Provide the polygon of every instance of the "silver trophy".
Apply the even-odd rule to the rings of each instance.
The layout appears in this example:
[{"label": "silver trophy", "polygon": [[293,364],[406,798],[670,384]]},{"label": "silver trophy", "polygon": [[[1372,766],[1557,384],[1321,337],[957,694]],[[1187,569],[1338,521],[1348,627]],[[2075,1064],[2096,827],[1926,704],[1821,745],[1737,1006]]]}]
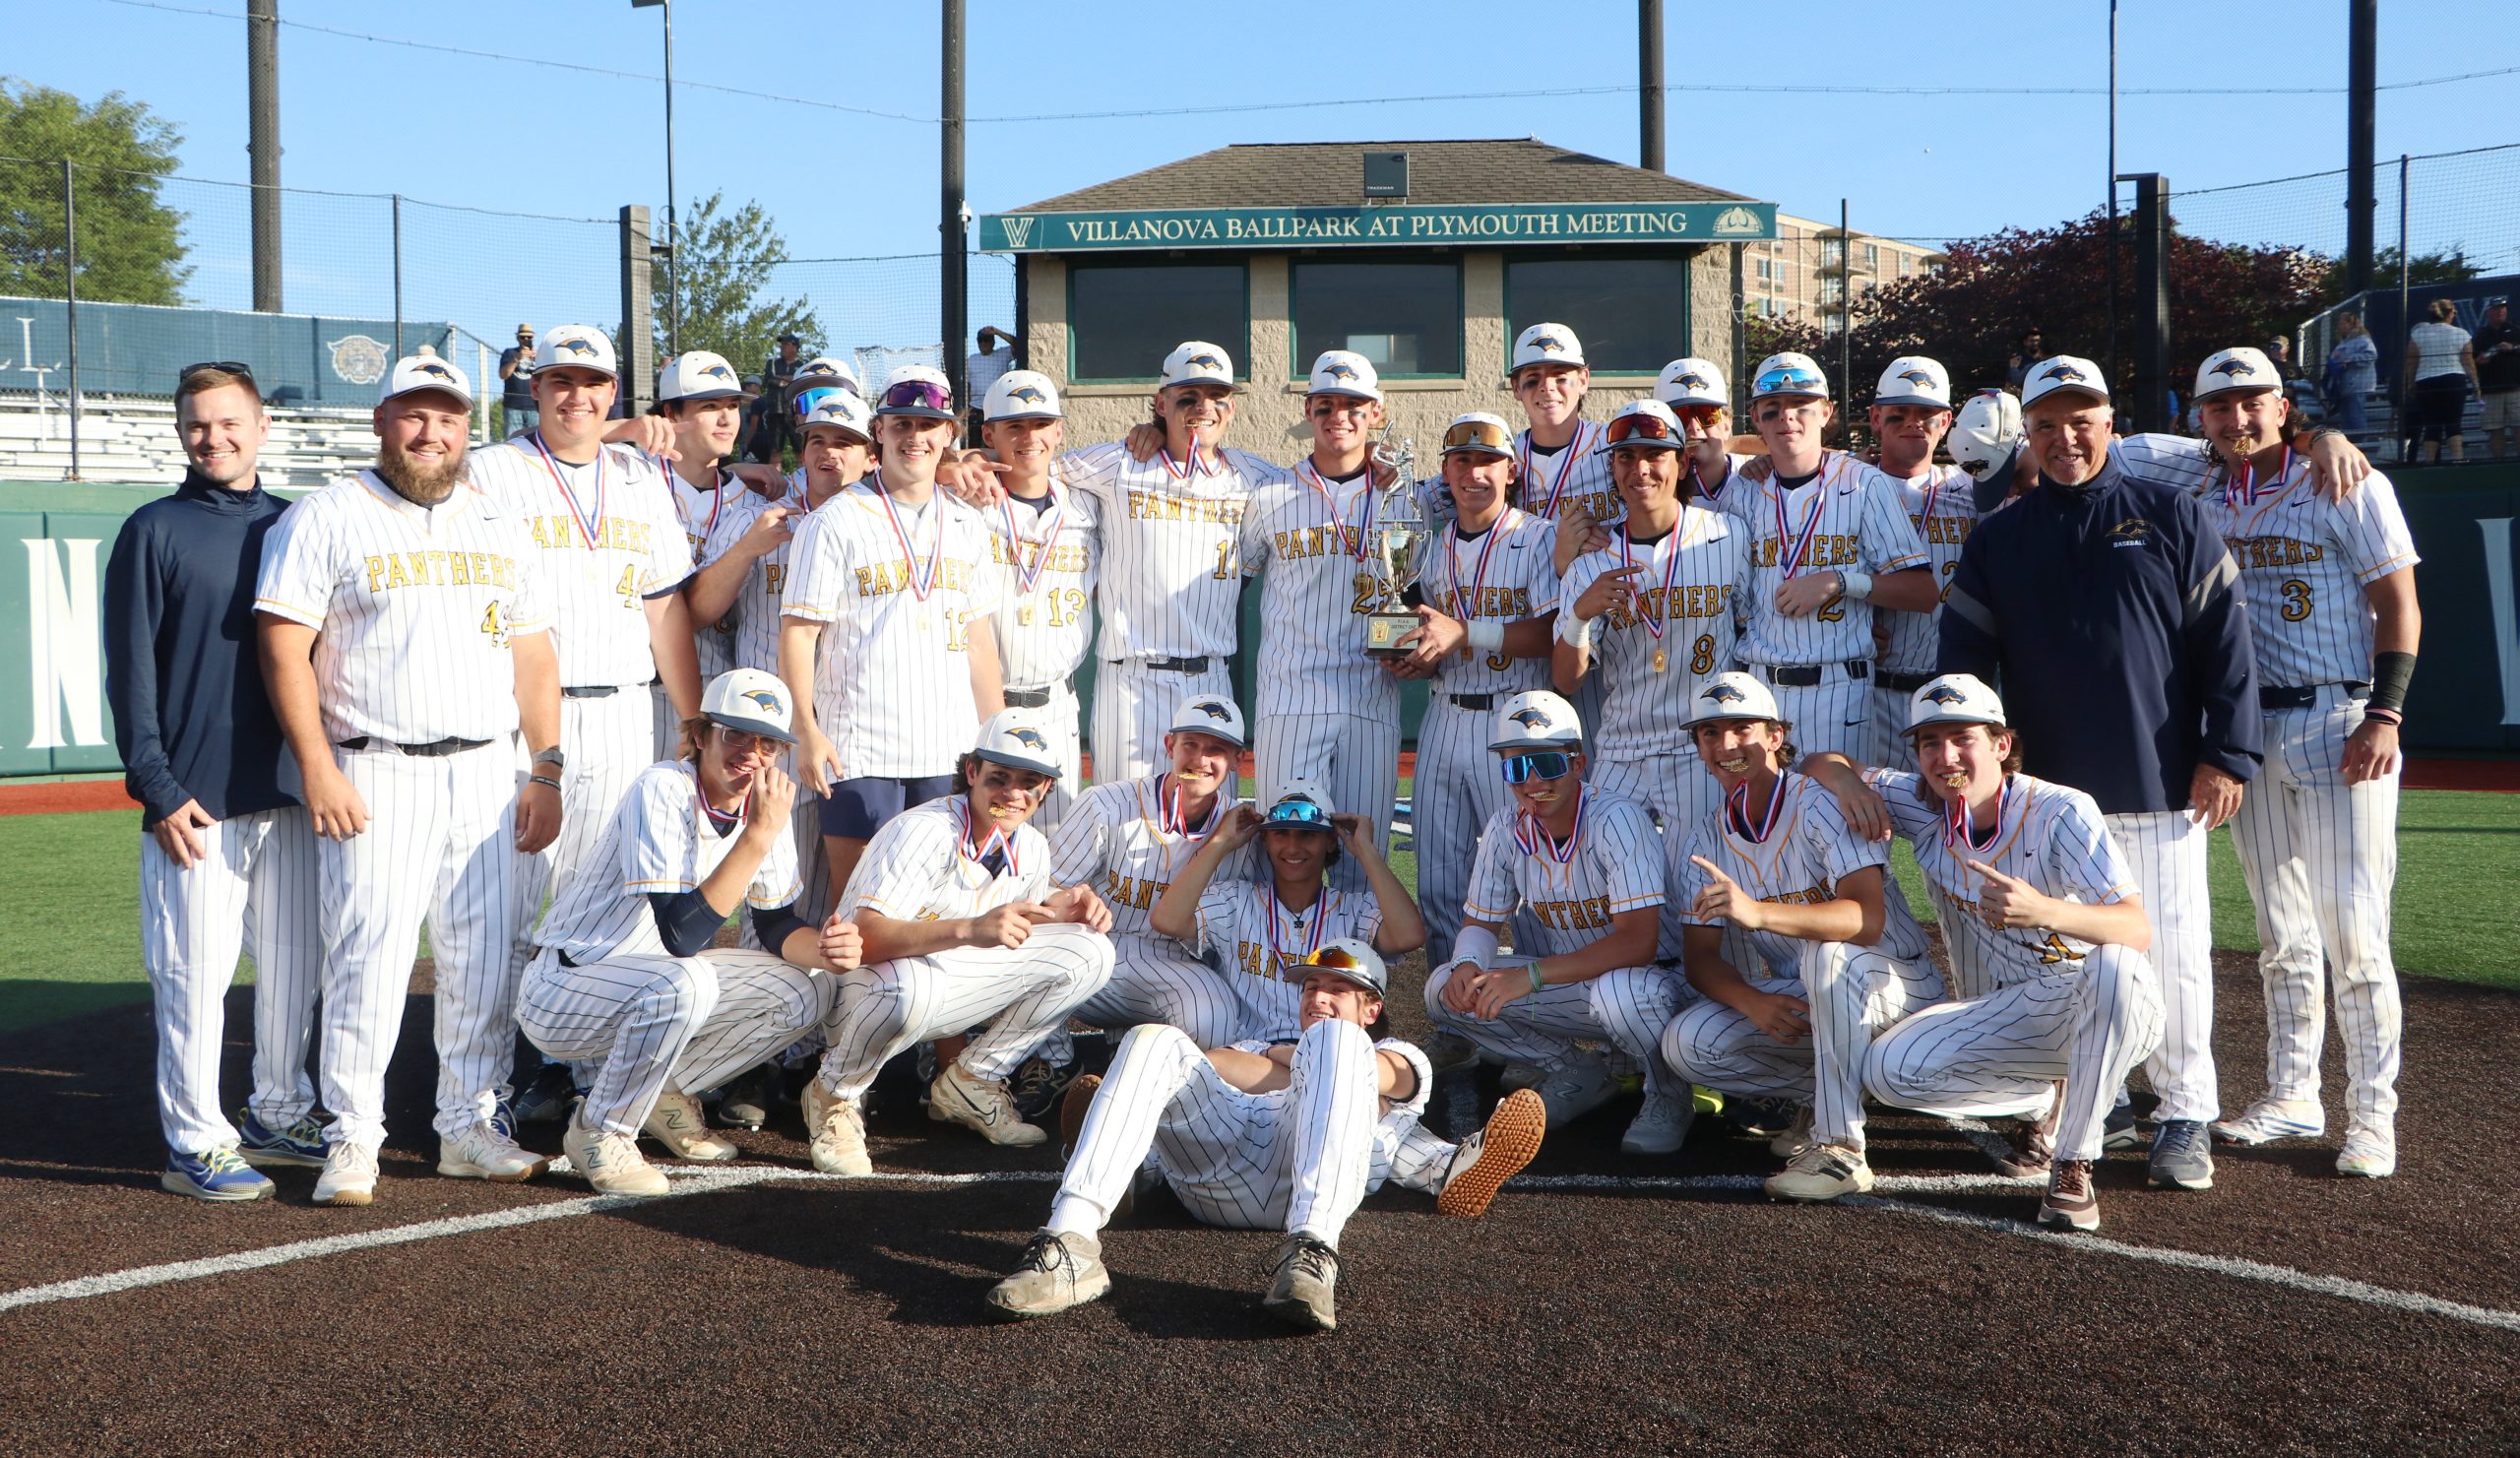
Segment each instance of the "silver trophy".
[{"label": "silver trophy", "polygon": [[1419,620],[1404,602],[1405,593],[1418,582],[1429,526],[1419,504],[1414,466],[1414,439],[1403,438],[1396,449],[1389,443],[1389,430],[1373,452],[1373,462],[1392,471],[1390,484],[1377,490],[1366,548],[1373,563],[1375,602],[1366,616],[1366,653],[1376,657],[1401,658],[1415,651],[1400,642],[1419,629]]}]

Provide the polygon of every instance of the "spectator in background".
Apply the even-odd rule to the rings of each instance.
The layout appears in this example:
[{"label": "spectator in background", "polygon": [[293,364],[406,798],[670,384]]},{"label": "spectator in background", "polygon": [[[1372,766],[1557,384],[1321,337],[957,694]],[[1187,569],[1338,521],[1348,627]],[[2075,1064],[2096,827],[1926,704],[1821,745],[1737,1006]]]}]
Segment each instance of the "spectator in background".
[{"label": "spectator in background", "polygon": [[2455,324],[2456,301],[2440,297],[2429,305],[2430,320],[2411,330],[2402,373],[2403,463],[2414,464],[2418,448],[2428,440],[2434,447],[2430,460],[2441,460],[2445,441],[2447,459],[2455,464],[2464,460],[2462,421],[2468,389],[2478,381],[2472,336]]},{"label": "spectator in background", "polygon": [[2340,337],[2326,359],[2322,391],[2334,425],[2350,434],[2360,434],[2368,428],[2365,407],[2366,396],[2377,387],[2376,370],[2379,353],[2359,313],[2347,312],[2339,316]]},{"label": "spectator in background", "polygon": [[766,359],[760,378],[760,395],[749,411],[755,424],[747,442],[751,459],[777,468],[783,465],[785,450],[792,443],[793,415],[788,387],[802,361],[800,337],[792,331],[778,335],[776,351]]},{"label": "spectator in background", "polygon": [[2473,342],[2482,407],[2481,435],[2489,456],[2497,461],[2520,454],[2520,334],[2510,323],[2507,297],[2488,298],[2484,321]]},{"label": "spectator in background", "polygon": [[2287,383],[2303,378],[2301,370],[2291,354],[2289,337],[2277,336],[2270,340],[2266,349],[2269,358],[2275,367],[2281,380]]},{"label": "spectator in background", "polygon": [[733,457],[738,461],[753,461],[752,447],[760,432],[759,416],[761,408],[762,382],[759,374],[747,374],[740,379],[743,396],[741,423]]},{"label": "spectator in background", "polygon": [[502,401],[505,432],[511,437],[538,428],[538,410],[531,390],[530,378],[536,362],[535,332],[530,324],[522,323],[517,328],[515,346],[502,351],[497,372],[504,386]]},{"label": "spectator in background", "polygon": [[[966,412],[966,435],[969,443],[977,444],[979,436],[980,414],[977,403],[984,401],[988,390],[1007,370],[1016,366],[1015,336],[993,326],[982,326],[975,338],[979,349],[968,356],[964,399],[975,404]],[[1003,350],[994,347],[993,341],[1006,347]]]},{"label": "spectator in background", "polygon": [[2007,385],[2016,394],[2021,392],[2026,374],[2032,365],[2045,357],[2042,331],[2034,325],[2018,337],[2007,364]]}]

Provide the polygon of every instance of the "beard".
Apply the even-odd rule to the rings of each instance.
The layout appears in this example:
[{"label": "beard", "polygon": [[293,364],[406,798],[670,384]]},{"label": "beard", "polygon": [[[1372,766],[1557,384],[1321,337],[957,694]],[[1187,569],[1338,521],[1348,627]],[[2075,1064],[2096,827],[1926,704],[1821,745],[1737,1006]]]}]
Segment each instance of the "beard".
[{"label": "beard", "polygon": [[434,507],[449,499],[462,478],[465,453],[461,443],[437,466],[425,466],[390,440],[380,440],[375,467],[376,474],[406,500],[423,507]]}]

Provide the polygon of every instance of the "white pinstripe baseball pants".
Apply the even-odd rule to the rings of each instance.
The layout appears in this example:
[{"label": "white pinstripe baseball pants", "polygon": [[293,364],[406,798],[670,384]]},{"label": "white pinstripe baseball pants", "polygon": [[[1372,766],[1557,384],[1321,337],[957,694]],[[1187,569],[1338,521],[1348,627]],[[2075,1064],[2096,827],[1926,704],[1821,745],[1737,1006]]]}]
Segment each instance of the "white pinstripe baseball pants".
[{"label": "white pinstripe baseball pants", "polygon": [[317,1093],[306,1062],[324,963],[315,838],[305,809],[291,806],[234,817],[198,830],[203,856],[188,869],[176,866],[150,833],[142,835],[139,865],[142,959],[152,989],[158,1038],[157,1094],[162,1133],[170,1149],[187,1155],[236,1144],[239,1135],[220,1105],[224,994],[235,979],[240,952],[250,950],[256,969],[252,1113],[267,1129],[284,1130],[314,1109]]},{"label": "white pinstripe baseball pants", "polygon": [[1418,733],[1412,793],[1418,900],[1426,926],[1428,966],[1440,966],[1449,961],[1465,915],[1465,905],[1482,829],[1489,817],[1506,806],[1512,793],[1502,780],[1498,757],[1485,748],[1491,737],[1493,712],[1461,708],[1441,689],[1433,692]]},{"label": "white pinstripe baseball pants", "polygon": [[[1464,1038],[1494,1056],[1554,1071],[1579,1054],[1578,1041],[1608,1041],[1640,1066],[1649,1093],[1662,1087],[1667,1076],[1657,1050],[1663,1032],[1684,1000],[1681,977],[1653,966],[1615,969],[1588,982],[1548,985],[1506,1004],[1492,1021],[1458,1012],[1443,1003],[1443,992],[1460,962],[1453,962],[1431,973],[1424,988],[1424,1004],[1431,1021],[1442,1030]],[[1487,968],[1522,972],[1539,959],[1507,955],[1494,958]]]},{"label": "white pinstripe baseball pants", "polygon": [[1843,664],[1820,664],[1822,681],[1812,686],[1794,686],[1775,683],[1764,666],[1745,664],[1740,666],[1770,688],[1781,716],[1791,727],[1787,738],[1800,756],[1833,750],[1862,763],[1873,763],[1873,690],[1869,678],[1850,678]]},{"label": "white pinstripe baseball pants", "polygon": [[2254,908],[2261,944],[2259,967],[2269,1025],[2267,1079],[2270,1098],[2317,1102],[2324,1028],[2323,975],[2330,966],[2346,1067],[2348,1111],[2356,1119],[2385,1121],[2394,1116],[2403,1029],[2401,997],[2390,946],[2400,775],[2348,786],[2340,766],[2347,736],[2361,724],[2364,702],[2329,684],[2314,706],[2266,715],[2266,758],[2232,826]]},{"label": "white pinstripe baseball pants", "polygon": [[1004,1081],[1047,1035],[1062,1029],[1071,1013],[1109,980],[1114,954],[1108,937],[1073,922],[1037,924],[1020,948],[960,948],[854,969],[841,977],[827,1027],[830,1042],[818,1075],[829,1091],[851,1101],[862,1096],[888,1060],[914,1045],[982,1026],[956,1061],[974,1078]]},{"label": "white pinstripe baseball pants", "polygon": [[2213,1005],[2211,910],[2208,880],[2208,834],[2181,811],[2105,815],[2105,823],[2124,856],[2154,930],[2150,959],[2159,979],[2165,1014],[2164,1034],[2157,1050],[2143,1063],[2149,1082],[2161,1101],[2154,1118],[2211,1120],[2219,1116],[2219,1091],[2211,1044]]},{"label": "white pinstripe baseball pants", "polygon": [[[1388,856],[1397,787],[1401,731],[1398,724],[1344,713],[1264,715],[1253,726],[1256,802],[1264,811],[1292,779],[1308,778],[1325,786],[1337,812],[1362,814],[1372,827],[1374,845]],[[1344,855],[1330,869],[1330,885],[1360,895],[1369,887],[1362,866]]]},{"label": "white pinstripe baseball pants", "polygon": [[1853,943],[1799,943],[1797,978],[1747,977],[1755,989],[1802,998],[1809,1005],[1809,1042],[1778,1043],[1740,1012],[1709,998],[1670,1021],[1661,1041],[1662,1056],[1680,1079],[1730,1094],[1785,1098],[1812,1106],[1814,1139],[1858,1151],[1863,1149],[1862,1093],[1866,1051],[1875,1034],[1943,996],[1941,976],[1929,962],[1909,963]]},{"label": "white pinstripe baseball pants", "polygon": [[434,1044],[439,1060],[435,1127],[452,1138],[490,1115],[507,1087],[513,1056],[513,993],[521,971],[520,930],[530,918],[528,859],[516,854],[514,808],[521,780],[512,744],[503,740],[446,756],[410,756],[390,748],[336,751],[339,764],[369,809],[367,830],[344,842],[317,838],[325,965],[321,1021],[322,1102],[336,1115],[327,1139],[376,1145],[384,1138],[383,1083],[401,1029],[419,930],[426,923],[435,964]]},{"label": "white pinstripe baseball pants", "polygon": [[1890,689],[1875,682],[1872,688],[1872,757],[1866,763],[1915,774],[1920,769],[1913,742],[1906,730],[1911,709],[1912,693]]},{"label": "white pinstripe baseball pants", "polygon": [[571,968],[561,963],[557,949],[545,948],[528,968],[518,993],[517,1020],[527,1037],[548,1056],[595,1067],[580,1119],[587,1126],[636,1138],[667,1082],[696,1097],[775,1054],[827,1015],[832,979],[765,952],[722,949],[680,959],[660,955],[621,956]]},{"label": "white pinstripe baseball pants", "polygon": [[1348,1219],[1371,1187],[1375,1124],[1379,1116],[1376,1059],[1370,1037],[1355,1024],[1325,1018],[1298,1038],[1286,1089],[1255,1095],[1232,1088],[1185,1034],[1160,1025],[1142,1025],[1124,1038],[1088,1112],[1047,1223],[1050,1230],[1089,1235],[1100,1231],[1151,1149],[1167,1184],[1193,1216],[1211,1227],[1305,1232],[1335,1248]]},{"label": "white pinstripe baseball pants", "polygon": [[1179,1028],[1202,1049],[1223,1046],[1250,1035],[1243,1032],[1249,1016],[1233,983],[1244,980],[1238,973],[1233,978],[1191,956],[1171,938],[1115,933],[1111,938],[1115,961],[1108,981],[1075,1009],[1072,1017],[1093,1027],[1119,1031],[1150,1022]]},{"label": "white pinstripe baseball pants", "polygon": [[[1691,746],[1673,754],[1625,759],[1606,759],[1595,765],[1588,778],[1594,790],[1643,805],[1656,817],[1661,828],[1665,891],[1687,884],[1685,856],[1692,832],[1722,803],[1723,790]],[[1660,919],[1658,949],[1661,959],[1677,960],[1684,941],[1683,904],[1667,898]]]},{"label": "white pinstripe baseball pants", "polygon": [[2066,1084],[2056,1134],[2057,1158],[2096,1161],[2103,1152],[2104,1122],[2128,1072],[2154,1048],[2162,1033],[2163,1011],[2158,981],[2147,958],[2127,948],[2107,944],[2093,949],[2083,961],[1971,999],[1925,1007],[1874,1038],[1863,1065],[1863,1088],[1880,1104],[1950,1117],[2034,1116],[2046,1110],[2054,1081]]},{"label": "white pinstripe baseball pants", "polygon": [[1181,703],[1196,695],[1233,696],[1231,678],[1225,660],[1212,658],[1205,672],[1185,673],[1153,668],[1136,660],[1101,660],[1094,686],[1092,736],[1095,784],[1107,784],[1169,769],[1161,744]]},{"label": "white pinstripe baseball pants", "polygon": [[[522,858],[528,862],[527,919],[518,930],[526,938],[539,919],[545,893],[555,903],[590,855],[636,777],[653,763],[654,733],[650,696],[644,685],[624,688],[606,697],[561,699],[561,745],[567,760],[561,777],[562,818],[557,836],[546,850]],[[519,948],[518,966],[533,954],[530,941]]]}]

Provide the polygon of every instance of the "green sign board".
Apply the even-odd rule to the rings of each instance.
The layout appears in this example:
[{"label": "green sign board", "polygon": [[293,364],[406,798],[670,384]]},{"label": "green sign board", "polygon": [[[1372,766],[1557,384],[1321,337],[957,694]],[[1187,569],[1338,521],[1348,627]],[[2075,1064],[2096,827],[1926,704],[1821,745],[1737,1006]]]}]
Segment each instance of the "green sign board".
[{"label": "green sign board", "polygon": [[979,248],[985,252],[1068,252],[1131,250],[1472,246],[1741,242],[1776,238],[1776,204],[1744,202],[1555,204],[1202,209],[986,215],[979,220]]}]

